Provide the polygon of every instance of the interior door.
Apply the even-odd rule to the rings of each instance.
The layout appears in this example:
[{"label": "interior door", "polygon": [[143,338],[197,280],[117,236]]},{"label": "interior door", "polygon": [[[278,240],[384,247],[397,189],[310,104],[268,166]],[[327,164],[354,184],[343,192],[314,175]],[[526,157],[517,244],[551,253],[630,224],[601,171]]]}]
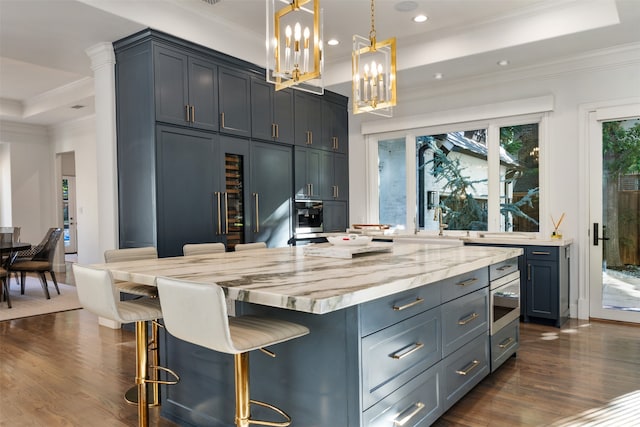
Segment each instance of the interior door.
[{"label": "interior door", "polygon": [[589,128],[590,152],[590,215],[591,219],[589,288],[590,300],[590,317],[640,323],[640,103],[627,106],[603,109],[590,113]]},{"label": "interior door", "polygon": [[75,176],[63,176],[62,182],[63,206],[63,218],[64,230],[63,234],[65,254],[77,253],[77,234],[76,213]]}]

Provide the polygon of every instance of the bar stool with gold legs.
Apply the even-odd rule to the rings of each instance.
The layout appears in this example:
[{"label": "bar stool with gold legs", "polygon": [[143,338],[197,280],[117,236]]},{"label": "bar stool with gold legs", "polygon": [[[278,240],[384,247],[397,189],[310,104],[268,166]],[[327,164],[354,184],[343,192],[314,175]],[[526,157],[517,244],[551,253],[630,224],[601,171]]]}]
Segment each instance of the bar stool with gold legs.
[{"label": "bar stool with gold legs", "polygon": [[[150,247],[128,248],[105,250],[104,257],[106,263],[129,261],[158,259],[157,249],[151,246]],[[123,281],[115,280],[114,285],[119,292],[137,297],[142,297],[157,298],[157,287],[146,285],[128,281]],[[151,322],[151,339],[149,345],[150,366],[157,366],[159,362],[159,355],[158,340],[160,324],[155,320]],[[148,390],[147,403],[151,406],[160,406],[159,385],[157,382],[152,382],[151,386]],[[137,386],[135,385],[126,391],[124,398],[126,402],[134,405],[138,405]],[[152,380],[157,380],[157,370],[152,369],[150,373]]]},{"label": "bar stool with gold legs", "polygon": [[[282,410],[272,405],[249,399],[249,351],[259,349],[274,357],[276,355],[263,348],[309,334],[307,327],[287,321],[259,316],[228,317],[223,288],[215,284],[204,284],[159,277],[157,284],[162,307],[165,326],[170,333],[179,339],[217,351],[234,355],[235,387],[235,398],[236,402],[235,423],[237,427],[247,427],[251,424],[284,427],[291,425],[291,418]],[[277,422],[254,420],[250,418],[250,403],[271,409],[282,416],[285,421]]]},{"label": "bar stool with gold legs", "polygon": [[[176,384],[180,378],[170,369],[159,366],[149,366],[147,358],[148,344],[148,331],[147,322],[162,318],[162,312],[158,298],[142,298],[134,300],[119,301],[119,293],[108,270],[101,270],[74,264],[73,269],[79,301],[84,308],[101,317],[125,324],[135,322],[136,344],[136,378],[138,409],[138,426],[145,427],[149,425],[147,393],[147,383]],[[172,375],[177,379],[169,381],[148,378],[150,369],[163,371]]]}]

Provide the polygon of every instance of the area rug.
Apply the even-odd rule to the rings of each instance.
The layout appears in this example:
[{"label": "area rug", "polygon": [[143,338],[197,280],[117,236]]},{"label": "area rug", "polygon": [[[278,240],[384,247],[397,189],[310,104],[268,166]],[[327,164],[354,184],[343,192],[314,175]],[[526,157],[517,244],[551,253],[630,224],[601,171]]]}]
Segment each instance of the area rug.
[{"label": "area rug", "polygon": [[14,319],[57,312],[77,309],[81,308],[77,295],[75,286],[59,283],[60,295],[57,294],[55,287],[52,281],[48,281],[50,295],[52,299],[46,299],[41,283],[37,277],[27,277],[25,284],[25,295],[20,295],[20,288],[12,277],[11,282],[10,293],[12,308],[8,309],[6,301],[0,302],[0,321],[4,321]]}]

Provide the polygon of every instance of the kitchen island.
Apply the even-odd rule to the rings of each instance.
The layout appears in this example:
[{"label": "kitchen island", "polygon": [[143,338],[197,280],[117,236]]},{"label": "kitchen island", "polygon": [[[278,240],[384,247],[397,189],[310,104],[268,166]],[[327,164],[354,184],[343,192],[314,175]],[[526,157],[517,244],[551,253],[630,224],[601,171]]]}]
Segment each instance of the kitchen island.
[{"label": "kitchen island", "polygon": [[[522,255],[520,248],[460,247],[414,244],[396,244],[391,251],[357,256],[351,259],[306,256],[304,247],[295,247],[105,264],[99,266],[111,270],[114,278],[152,285],[159,275],[221,285],[239,314],[259,313],[294,321],[310,328],[310,335],[271,348],[278,356],[274,360],[257,351],[251,358],[251,398],[269,402],[287,411],[293,418],[295,426],[308,427],[392,426],[394,421],[406,420],[405,426],[429,425],[489,373],[489,267]],[[233,357],[189,344],[165,334],[162,345],[162,364],[176,371],[181,377],[180,384],[162,389],[162,415],[183,425],[234,426]]]}]

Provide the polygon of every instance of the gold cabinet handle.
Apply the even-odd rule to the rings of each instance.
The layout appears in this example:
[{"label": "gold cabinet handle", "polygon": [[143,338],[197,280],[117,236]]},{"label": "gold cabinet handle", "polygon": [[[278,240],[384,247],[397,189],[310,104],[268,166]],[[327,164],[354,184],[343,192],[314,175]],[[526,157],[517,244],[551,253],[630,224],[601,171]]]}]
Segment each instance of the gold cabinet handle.
[{"label": "gold cabinet handle", "polygon": [[508,265],[505,265],[496,269],[496,270],[501,271],[502,271],[512,268],[512,265],[510,264],[506,264]]},{"label": "gold cabinet handle", "polygon": [[311,183],[308,185],[310,186],[310,190],[309,195],[312,196],[313,196],[314,192],[313,194],[313,184]]},{"label": "gold cabinet handle", "polygon": [[223,111],[221,114],[221,128],[225,128],[225,114]]},{"label": "gold cabinet handle", "polygon": [[215,192],[216,197],[217,201],[217,234],[220,235],[221,233],[221,203],[220,192]]},{"label": "gold cabinet handle", "polygon": [[480,279],[474,278],[473,278],[457,283],[458,286],[467,286],[472,284],[478,281]]},{"label": "gold cabinet handle", "polygon": [[474,320],[478,318],[479,316],[476,312],[473,313],[465,318],[458,321],[458,325],[465,325]]},{"label": "gold cabinet handle", "polygon": [[499,344],[499,348],[503,349],[507,347],[514,342],[514,339],[511,337],[510,337],[506,339]]},{"label": "gold cabinet handle", "polygon": [[464,376],[468,375],[471,371],[480,365],[480,362],[477,360],[473,360],[468,366],[461,370],[456,370],[456,373],[460,375]]},{"label": "gold cabinet handle", "polygon": [[550,255],[550,252],[544,251],[532,251],[532,254],[535,255]]},{"label": "gold cabinet handle", "polygon": [[278,137],[277,136],[276,133],[276,124],[272,123],[272,133],[271,137],[274,138]]},{"label": "gold cabinet handle", "polygon": [[425,404],[421,402],[418,402],[411,405],[406,409],[399,414],[393,421],[394,425],[401,427],[405,425],[422,410],[425,406]]},{"label": "gold cabinet handle", "polygon": [[279,125],[277,124],[275,124],[275,138],[279,138]]},{"label": "gold cabinet handle", "polygon": [[409,308],[415,306],[424,302],[423,298],[418,297],[413,301],[407,304],[400,306],[395,305],[392,307],[394,311],[401,311]]},{"label": "gold cabinet handle", "polygon": [[194,123],[195,121],[195,108],[192,104],[192,106],[190,106],[191,118],[191,122]]},{"label": "gold cabinet handle", "polygon": [[254,232],[259,233],[260,229],[259,224],[259,197],[258,193],[253,193],[254,198],[255,202],[255,218],[256,224],[255,222]]},{"label": "gold cabinet handle", "polygon": [[190,122],[190,107],[189,105],[185,105],[185,116],[186,114],[185,120],[188,122]]},{"label": "gold cabinet handle", "polygon": [[229,217],[228,212],[229,214],[228,201],[228,193],[226,192],[224,193],[225,209],[225,234],[228,234],[229,232]]},{"label": "gold cabinet handle", "polygon": [[399,360],[404,358],[424,347],[423,343],[416,342],[410,350],[399,353],[396,353],[390,356],[392,358],[396,360]]}]

